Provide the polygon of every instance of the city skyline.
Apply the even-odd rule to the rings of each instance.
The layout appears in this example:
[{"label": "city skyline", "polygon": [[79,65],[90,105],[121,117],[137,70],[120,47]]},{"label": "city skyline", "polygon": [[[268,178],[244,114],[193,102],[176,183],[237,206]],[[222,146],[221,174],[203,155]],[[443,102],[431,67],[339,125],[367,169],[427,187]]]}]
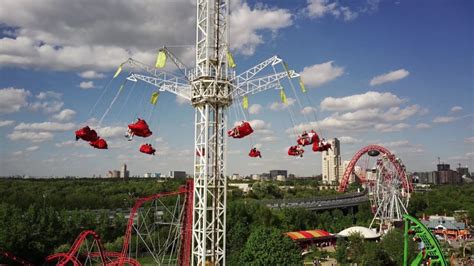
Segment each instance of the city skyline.
[{"label": "city skyline", "polygon": [[[274,54],[280,55],[292,68],[301,73],[308,89],[307,97],[300,94],[302,107],[289,92],[290,109],[298,115],[291,121],[276,92],[270,91],[249,98],[250,107],[247,116],[256,130],[252,137],[240,140],[228,139],[227,173],[260,173],[270,169],[285,169],[298,175],[321,174],[321,157],[307,148],[303,158],[290,158],[285,150],[296,142],[292,127],[301,130],[308,127],[308,123],[327,139],[337,137],[341,142],[342,161],[351,159],[355,152],[368,144],[381,144],[401,158],[410,172],[434,170],[439,157],[454,166],[460,163],[472,169],[474,155],[472,71],[472,18],[468,15],[473,3],[469,1],[450,3],[435,1],[412,3],[408,1],[382,2],[376,1],[342,2],[313,0],[294,3],[271,1],[264,5],[251,1],[235,1],[231,9],[231,44],[238,70],[244,69]],[[111,144],[108,151],[94,150],[85,143],[74,141],[73,131],[91,121],[98,124],[125,76],[114,81],[101,101],[97,101],[118,65],[131,56],[152,65],[158,48],[166,44],[191,66],[193,49],[173,45],[194,43],[194,4],[184,1],[158,1],[141,16],[129,3],[114,4],[108,0],[88,6],[81,1],[76,7],[66,2],[50,9],[20,1],[5,1],[5,8],[0,11],[0,127],[0,168],[3,175],[91,175],[103,173],[124,161],[132,169],[143,169],[143,173],[156,171],[165,172],[176,169],[192,172],[193,151],[193,110],[189,104],[166,93],[161,94],[151,120],[152,139],[135,139],[129,143],[123,136],[127,125],[138,116],[148,117],[152,108],[140,104],[152,90],[143,84],[137,84],[127,103],[126,98],[132,90],[131,86],[125,87],[123,95],[105,118],[99,132]],[[146,156],[138,152],[138,145],[151,141],[157,150],[157,156]],[[248,158],[247,153],[254,144],[262,149],[263,159]],[[229,126],[243,118],[232,106],[229,110]],[[74,20],[75,7],[88,10],[86,19]],[[22,14],[9,14],[7,10],[22,10]],[[110,10],[105,16],[93,9]],[[170,29],[162,25],[176,25]]]}]

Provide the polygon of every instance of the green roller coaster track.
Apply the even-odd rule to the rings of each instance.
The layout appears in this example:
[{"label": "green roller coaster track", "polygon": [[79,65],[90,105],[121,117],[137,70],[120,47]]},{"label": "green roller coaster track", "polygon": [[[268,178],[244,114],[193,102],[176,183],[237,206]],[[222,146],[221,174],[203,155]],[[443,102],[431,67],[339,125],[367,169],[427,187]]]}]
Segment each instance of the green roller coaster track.
[{"label": "green roller coaster track", "polygon": [[415,238],[419,239],[424,243],[424,247],[410,264],[412,266],[416,266],[420,265],[424,261],[429,260],[430,265],[435,265],[446,266],[448,265],[444,257],[438,241],[428,229],[417,219],[407,214],[403,215],[405,223],[404,242],[404,266],[408,266],[408,243],[409,235],[413,235]]}]

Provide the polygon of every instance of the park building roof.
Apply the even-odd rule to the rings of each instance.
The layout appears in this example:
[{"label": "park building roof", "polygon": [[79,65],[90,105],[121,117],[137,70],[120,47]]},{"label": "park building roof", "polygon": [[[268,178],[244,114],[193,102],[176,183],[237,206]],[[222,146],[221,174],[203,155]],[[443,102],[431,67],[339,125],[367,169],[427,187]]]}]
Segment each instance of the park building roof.
[{"label": "park building roof", "polygon": [[342,237],[348,237],[352,234],[359,234],[365,239],[375,239],[380,237],[381,236],[374,231],[373,230],[366,227],[358,226],[354,226],[345,229],[338,233],[337,236]]},{"label": "park building roof", "polygon": [[430,216],[428,220],[421,220],[422,223],[428,228],[433,230],[434,229],[458,230],[464,230],[466,225],[462,222],[458,222],[453,218],[455,217],[439,216]]},{"label": "park building roof", "polygon": [[333,237],[334,235],[328,232],[323,230],[322,230],[317,229],[313,230],[300,231],[284,233],[293,240],[298,241],[314,239],[320,239],[324,238]]}]

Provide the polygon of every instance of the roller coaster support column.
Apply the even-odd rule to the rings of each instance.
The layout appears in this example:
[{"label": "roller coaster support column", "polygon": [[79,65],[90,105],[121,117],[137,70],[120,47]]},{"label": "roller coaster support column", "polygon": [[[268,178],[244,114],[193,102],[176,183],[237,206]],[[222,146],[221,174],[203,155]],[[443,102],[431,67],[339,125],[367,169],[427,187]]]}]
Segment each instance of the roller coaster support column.
[{"label": "roller coaster support column", "polygon": [[405,229],[404,232],[404,256],[403,265],[406,266],[408,262],[408,237],[409,223],[408,219],[405,219],[404,222]]}]

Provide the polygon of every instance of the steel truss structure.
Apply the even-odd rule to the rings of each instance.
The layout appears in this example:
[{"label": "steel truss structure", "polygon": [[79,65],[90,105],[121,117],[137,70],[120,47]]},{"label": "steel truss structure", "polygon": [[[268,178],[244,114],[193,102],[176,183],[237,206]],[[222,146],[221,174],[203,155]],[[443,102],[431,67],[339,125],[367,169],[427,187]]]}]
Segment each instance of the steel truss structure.
[{"label": "steel truss structure", "polygon": [[78,236],[68,252],[54,254],[46,257],[46,263],[53,263],[57,265],[72,265],[77,266],[90,265],[119,266],[128,265],[137,266],[141,265],[138,259],[144,256],[151,257],[154,265],[190,265],[189,254],[191,249],[193,186],[193,181],[189,180],[185,186],[180,187],[178,191],[161,193],[138,199],[133,206],[129,215],[121,252],[110,252],[105,250],[98,234],[91,230],[84,231]]},{"label": "steel truss structure", "polygon": [[[193,218],[192,265],[225,265],[226,209],[226,179],[225,175],[226,159],[226,151],[225,136],[227,119],[226,115],[228,107],[244,96],[261,92],[270,89],[280,89],[280,79],[300,77],[298,73],[283,66],[283,60],[277,56],[273,56],[237,76],[230,61],[229,24],[229,0],[197,0],[197,13],[195,55],[195,69],[188,69],[170,50],[165,47],[161,49],[172,61],[177,67],[179,74],[168,73],[146,65],[133,59],[129,59],[125,62],[147,73],[131,73],[127,79],[131,81],[143,81],[156,87],[161,91],[167,91],[190,101],[195,110],[195,136],[194,175],[194,205]],[[273,70],[272,73],[265,73],[265,70]],[[275,71],[279,65],[282,71]]]}]

